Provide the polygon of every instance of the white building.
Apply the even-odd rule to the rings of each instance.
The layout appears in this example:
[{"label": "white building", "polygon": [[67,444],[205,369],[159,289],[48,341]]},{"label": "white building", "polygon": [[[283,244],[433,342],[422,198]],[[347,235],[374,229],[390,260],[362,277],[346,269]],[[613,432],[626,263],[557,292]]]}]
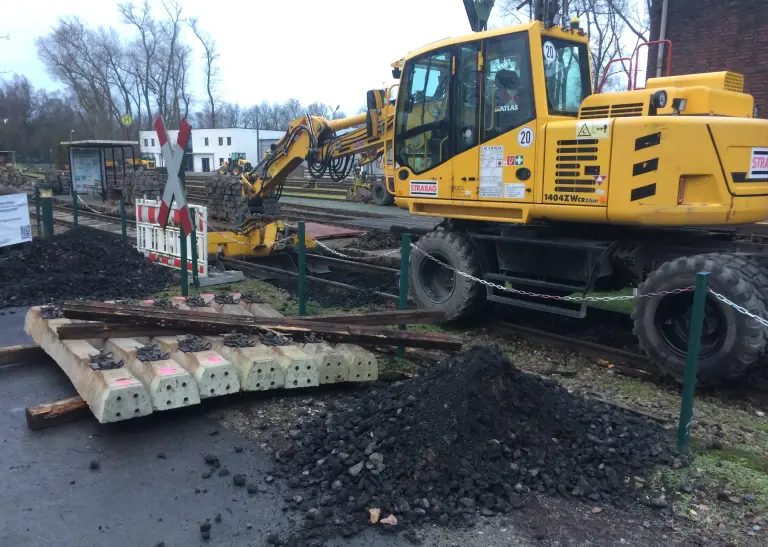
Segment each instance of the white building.
[{"label": "white building", "polygon": [[[188,146],[187,165],[187,171],[202,172],[216,171],[221,164],[229,159],[232,153],[238,153],[245,154],[245,158],[255,166],[264,153],[269,150],[271,144],[275,143],[284,136],[284,131],[258,130],[258,142],[256,129],[232,128],[223,128],[219,129],[192,129],[191,136],[191,142]],[[157,167],[164,166],[157,134],[153,129],[139,132],[140,151],[142,155],[149,154],[155,158]],[[173,143],[176,139],[178,134],[178,130],[169,130],[169,137]]]}]

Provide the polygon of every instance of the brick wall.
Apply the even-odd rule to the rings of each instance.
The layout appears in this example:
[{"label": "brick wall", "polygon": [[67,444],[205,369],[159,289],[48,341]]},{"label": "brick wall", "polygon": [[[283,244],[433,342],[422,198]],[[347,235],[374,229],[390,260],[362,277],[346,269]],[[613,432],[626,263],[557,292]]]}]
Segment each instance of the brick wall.
[{"label": "brick wall", "polygon": [[[728,70],[745,75],[745,92],[753,95],[761,117],[768,117],[768,6],[766,0],[668,0],[667,38],[673,41],[672,74],[675,75]],[[658,39],[662,0],[653,0],[651,23],[651,39]],[[649,62],[649,75],[655,75],[656,53],[652,47]]]}]

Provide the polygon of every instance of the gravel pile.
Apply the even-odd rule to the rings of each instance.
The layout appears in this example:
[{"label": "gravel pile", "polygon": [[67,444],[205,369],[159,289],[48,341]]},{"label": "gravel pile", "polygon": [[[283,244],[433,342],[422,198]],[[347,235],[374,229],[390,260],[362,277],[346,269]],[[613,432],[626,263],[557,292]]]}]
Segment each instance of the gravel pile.
[{"label": "gravel pile", "polygon": [[83,227],[46,239],[36,238],[33,243],[0,255],[0,308],[16,306],[26,306],[78,298],[100,300],[124,298],[143,297],[164,289],[175,280],[175,275],[171,269],[150,263],[143,255],[114,235]]},{"label": "gravel pile", "polygon": [[323,413],[288,432],[289,447],[276,454],[277,465],[295,494],[285,499],[289,507],[304,514],[295,544],[310,544],[335,535],[352,536],[369,525],[369,509],[378,508],[382,519],[394,513],[398,525],[377,524],[382,531],[402,530],[412,524],[430,522],[455,526],[472,526],[479,515],[488,516],[521,508],[530,494],[545,494],[588,499],[594,502],[623,504],[641,498],[632,479],[657,463],[673,463],[666,432],[657,425],[627,412],[573,395],[553,382],[519,371],[499,349],[477,346],[453,357],[428,376],[367,391],[352,407]]},{"label": "gravel pile", "polygon": [[387,231],[373,229],[354,239],[350,247],[365,250],[391,249],[400,247],[401,243],[401,239],[400,235]]}]

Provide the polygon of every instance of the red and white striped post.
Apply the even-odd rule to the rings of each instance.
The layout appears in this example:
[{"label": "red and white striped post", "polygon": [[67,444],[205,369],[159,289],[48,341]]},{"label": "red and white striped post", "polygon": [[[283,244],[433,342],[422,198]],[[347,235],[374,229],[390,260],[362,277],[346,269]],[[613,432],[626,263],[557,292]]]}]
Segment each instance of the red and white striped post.
[{"label": "red and white striped post", "polygon": [[184,174],[186,149],[191,133],[191,127],[185,119],[180,120],[177,142],[173,145],[169,141],[163,117],[157,117],[154,125],[157,133],[163,159],[167,169],[168,179],[164,191],[158,219],[160,225],[164,230],[168,223],[169,216],[174,200],[176,201],[180,223],[181,265],[181,289],[183,297],[188,295],[188,280],[186,264],[187,235],[191,233],[192,225],[182,181]]}]

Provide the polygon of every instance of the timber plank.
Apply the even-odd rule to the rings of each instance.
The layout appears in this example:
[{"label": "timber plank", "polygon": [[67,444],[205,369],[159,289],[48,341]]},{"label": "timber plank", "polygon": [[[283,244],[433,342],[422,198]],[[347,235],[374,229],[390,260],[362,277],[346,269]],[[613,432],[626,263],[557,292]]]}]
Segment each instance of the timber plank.
[{"label": "timber plank", "polygon": [[24,364],[48,360],[50,358],[46,352],[39,345],[33,344],[31,345],[20,345],[0,347],[0,365]]},{"label": "timber plank", "polygon": [[25,412],[28,429],[37,430],[78,420],[91,414],[87,403],[80,396],[76,396],[51,403],[40,404],[35,406],[27,407]]},{"label": "timber plank", "polygon": [[[174,310],[153,310],[112,305],[67,302],[64,306],[64,316],[70,318],[142,325],[162,329],[182,330],[190,334],[221,334],[233,331],[260,333],[266,330],[276,330],[302,341],[307,334],[314,333],[322,335],[326,340],[343,343],[400,345],[433,349],[456,350],[461,349],[462,341],[457,337],[440,333],[426,333],[352,325],[341,325],[288,318],[269,318]],[[61,330],[60,336],[64,339],[88,338],[90,326],[85,325],[74,325]]]}]

